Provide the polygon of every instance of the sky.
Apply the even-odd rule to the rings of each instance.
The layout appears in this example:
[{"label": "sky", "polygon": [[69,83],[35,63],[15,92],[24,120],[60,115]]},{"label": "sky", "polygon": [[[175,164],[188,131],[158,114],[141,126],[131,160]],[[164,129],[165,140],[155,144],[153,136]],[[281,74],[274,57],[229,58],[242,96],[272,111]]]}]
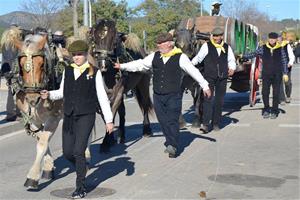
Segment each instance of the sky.
[{"label": "sky", "polygon": [[[274,19],[279,20],[288,18],[299,19],[300,19],[300,0],[254,0],[257,4],[258,8],[268,13],[271,18]],[[26,0],[0,0],[0,15],[3,15],[14,11],[18,11],[21,10],[21,3],[25,1]],[[143,0],[127,0],[128,3],[130,7],[133,7],[139,4]],[[204,9],[209,10],[211,3],[215,1],[213,0],[202,0],[204,4]],[[219,2],[226,3],[226,0],[219,0]],[[114,0],[117,2],[120,0]]]}]

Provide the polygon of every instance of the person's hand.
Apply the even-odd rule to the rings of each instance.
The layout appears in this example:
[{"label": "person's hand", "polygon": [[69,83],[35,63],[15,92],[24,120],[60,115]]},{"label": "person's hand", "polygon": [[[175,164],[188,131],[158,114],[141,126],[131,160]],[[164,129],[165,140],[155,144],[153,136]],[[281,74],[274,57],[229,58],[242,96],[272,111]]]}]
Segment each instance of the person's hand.
[{"label": "person's hand", "polygon": [[112,133],[114,128],[114,124],[111,122],[112,123],[107,123],[106,126],[106,130],[110,135]]},{"label": "person's hand", "polygon": [[45,90],[41,90],[43,91],[40,91],[41,98],[43,99],[47,99],[49,96],[49,91]]},{"label": "person's hand", "polygon": [[293,66],[290,64],[288,64],[288,68],[291,68]]},{"label": "person's hand", "polygon": [[204,96],[209,98],[211,95],[211,90],[209,89],[205,90],[203,90],[203,92]]},{"label": "person's hand", "polygon": [[229,69],[228,71],[228,75],[231,76],[233,76],[234,72],[234,70],[233,69]]},{"label": "person's hand", "polygon": [[119,64],[118,62],[114,64],[114,68],[116,69],[120,69],[120,62]]},{"label": "person's hand", "polygon": [[262,79],[257,79],[257,83],[258,85],[262,85]]}]

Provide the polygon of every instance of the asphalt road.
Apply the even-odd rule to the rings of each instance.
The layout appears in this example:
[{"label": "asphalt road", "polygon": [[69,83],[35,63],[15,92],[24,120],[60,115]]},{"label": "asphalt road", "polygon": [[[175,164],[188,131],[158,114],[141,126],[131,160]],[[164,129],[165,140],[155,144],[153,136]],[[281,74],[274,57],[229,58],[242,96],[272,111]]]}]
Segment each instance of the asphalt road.
[{"label": "asphalt road", "polygon": [[[180,155],[174,159],[169,158],[164,152],[164,138],[155,117],[151,117],[153,137],[147,138],[142,138],[142,116],[135,99],[126,99],[126,125],[127,137],[125,145],[115,145],[110,154],[98,154],[99,144],[102,140],[104,129],[102,120],[97,119],[97,140],[92,145],[92,164],[87,176],[88,185],[91,189],[86,199],[200,199],[199,192],[205,191],[208,199],[300,199],[299,192],[299,143],[300,125],[299,121],[300,97],[299,89],[300,65],[296,65],[293,70],[293,86],[292,103],[281,106],[281,113],[277,119],[262,119],[261,115],[262,103],[258,102],[254,107],[248,107],[248,93],[235,93],[229,89],[226,95],[223,116],[223,128],[218,132],[212,132],[206,135],[201,135],[199,130],[188,127],[180,132]],[[61,123],[50,144],[55,161],[56,169],[55,173],[56,177],[53,181],[41,180],[39,191],[27,191],[23,186],[28,171],[35,157],[35,141],[24,133],[19,122],[9,123],[4,123],[6,90],[0,90],[0,157],[0,199],[57,199],[56,194],[71,191],[69,187],[74,187],[75,177],[74,169],[62,158],[61,141]],[[193,115],[191,107],[192,101],[189,94],[184,94],[183,111],[185,119],[191,123]]]}]

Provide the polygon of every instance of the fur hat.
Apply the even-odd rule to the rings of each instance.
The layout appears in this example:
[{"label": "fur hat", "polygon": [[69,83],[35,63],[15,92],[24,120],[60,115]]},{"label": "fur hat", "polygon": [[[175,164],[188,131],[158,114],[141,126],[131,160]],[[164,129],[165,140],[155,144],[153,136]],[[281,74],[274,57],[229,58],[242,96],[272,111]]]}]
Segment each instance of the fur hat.
[{"label": "fur hat", "polygon": [[221,27],[217,27],[213,29],[211,33],[213,35],[223,35],[224,33],[223,29],[219,28]]},{"label": "fur hat", "polygon": [[272,39],[277,39],[278,38],[278,34],[275,32],[270,32],[268,35],[269,38]]},{"label": "fur hat", "polygon": [[173,41],[173,37],[172,34],[165,32],[167,33],[162,33],[158,35],[156,39],[156,43],[159,44],[169,41]]},{"label": "fur hat", "polygon": [[81,53],[88,52],[89,46],[88,48],[88,44],[85,41],[81,40],[77,40],[70,44],[69,48],[68,46],[68,51],[71,53]]}]

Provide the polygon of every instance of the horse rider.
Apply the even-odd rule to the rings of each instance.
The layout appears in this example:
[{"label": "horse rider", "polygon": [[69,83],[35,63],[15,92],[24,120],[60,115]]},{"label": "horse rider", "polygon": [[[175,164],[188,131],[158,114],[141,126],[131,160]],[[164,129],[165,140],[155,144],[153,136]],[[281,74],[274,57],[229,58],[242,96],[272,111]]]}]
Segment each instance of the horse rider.
[{"label": "horse rider", "polygon": [[[279,111],[278,107],[279,101],[279,93],[281,84],[283,79],[288,80],[287,72],[288,74],[287,64],[288,66],[287,56],[284,49],[278,41],[278,34],[274,32],[268,33],[268,42],[262,46],[261,46],[254,52],[244,55],[242,55],[242,59],[250,59],[259,56],[262,58],[262,65],[263,63],[262,72],[262,94],[264,106],[262,113],[263,118],[269,118],[274,119],[278,117]],[[273,97],[272,108],[270,108],[269,101],[270,87],[272,86],[273,92]]]},{"label": "horse rider", "polygon": [[174,46],[173,36],[169,33],[162,33],[157,36],[156,41],[158,51],[151,53],[143,59],[141,59],[122,64],[116,63],[114,68],[133,72],[140,71],[146,71],[152,69],[153,73],[153,85],[154,95],[153,93],[154,108],[163,133],[166,139],[165,144],[166,148],[165,152],[168,153],[170,158],[175,158],[178,152],[179,132],[179,117],[181,113],[182,103],[181,80],[183,74],[182,71],[183,70],[193,77],[200,85],[204,91],[204,95],[209,97],[211,95],[208,84],[199,71],[190,61],[186,54],[182,53],[182,51]]},{"label": "horse rider", "polygon": [[68,50],[72,55],[73,63],[65,67],[62,81],[58,90],[48,91],[44,90],[40,92],[43,99],[50,98],[50,100],[64,99],[64,113],[63,128],[62,132],[63,136],[63,154],[65,158],[75,165],[77,178],[76,179],[76,189],[72,194],[72,198],[84,198],[87,191],[85,181],[85,177],[88,170],[85,157],[85,150],[88,143],[88,139],[95,122],[95,115],[97,106],[97,102],[99,102],[106,124],[106,128],[107,132],[111,133],[113,129],[113,118],[110,106],[110,103],[104,88],[102,76],[100,71],[89,63],[87,59],[88,55],[88,47],[87,43],[81,40],[76,40],[69,46]]},{"label": "horse rider", "polygon": [[280,104],[284,105],[286,103],[290,103],[291,99],[292,86],[291,75],[292,67],[295,61],[295,56],[293,52],[293,50],[289,42],[286,37],[286,32],[282,32],[281,36],[278,39],[287,56],[288,66],[288,72],[287,70],[288,80],[285,82],[284,80],[280,87]]},{"label": "horse rider", "polygon": [[220,129],[220,125],[222,114],[222,109],[224,101],[224,97],[226,93],[227,81],[228,77],[233,75],[236,67],[235,57],[231,47],[223,41],[224,30],[216,26],[211,33],[211,39],[207,42],[202,45],[197,55],[192,59],[192,63],[195,65],[199,63],[204,62],[204,78],[208,81],[210,89],[212,92],[212,97],[204,97],[203,110],[203,124],[200,129],[205,135],[211,130],[210,124],[210,120],[214,129],[212,130],[219,131]]}]

